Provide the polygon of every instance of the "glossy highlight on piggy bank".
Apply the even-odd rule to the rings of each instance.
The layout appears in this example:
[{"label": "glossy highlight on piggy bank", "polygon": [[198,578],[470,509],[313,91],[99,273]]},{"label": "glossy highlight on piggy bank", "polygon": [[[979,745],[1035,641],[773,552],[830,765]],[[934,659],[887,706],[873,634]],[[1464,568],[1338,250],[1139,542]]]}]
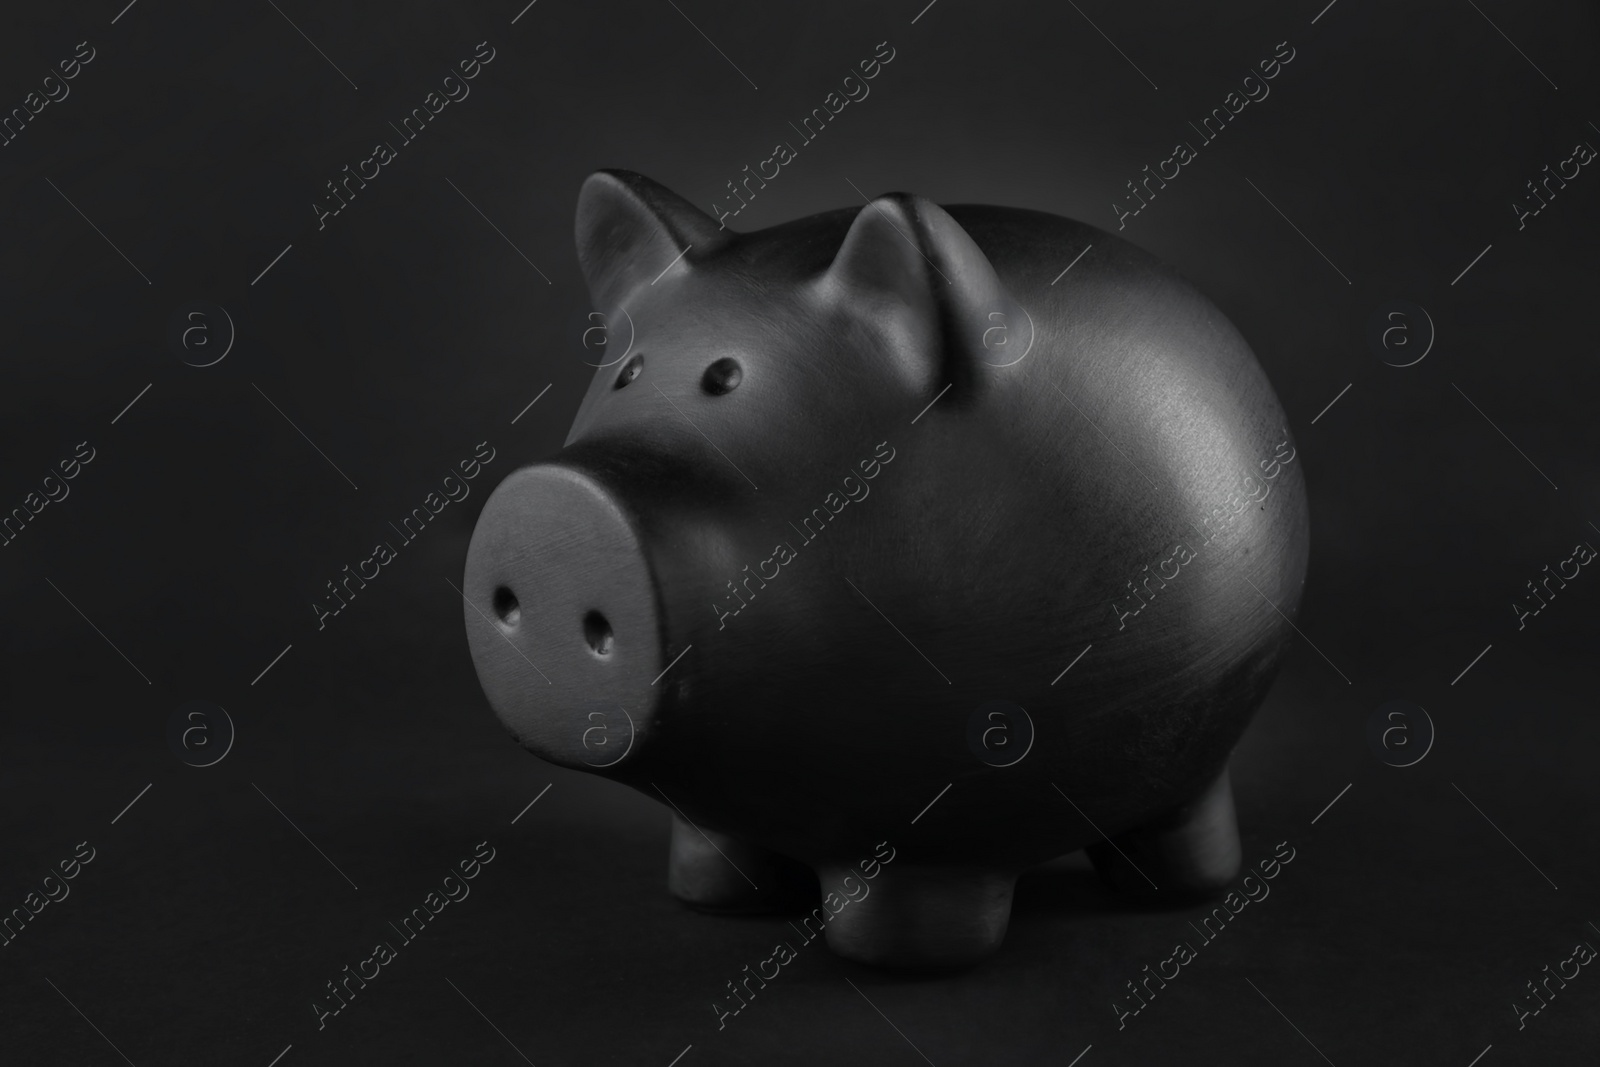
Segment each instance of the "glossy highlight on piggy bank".
[{"label": "glossy highlight on piggy bank", "polygon": [[[1145,898],[1181,899],[1219,892],[1237,875],[1242,859],[1226,762],[1288,651],[1310,543],[1305,487],[1281,406],[1248,345],[1217,308],[1169,267],[1125,241],[1076,221],[1012,207],[947,206],[899,193],[755,232],[736,233],[642,175],[604,170],[585,181],[577,207],[577,253],[598,314],[633,324],[628,356],[598,367],[561,451],[509,475],[484,503],[463,574],[466,637],[488,702],[519,745],[555,764],[609,776],[663,802],[673,814],[667,886],[680,899],[705,910],[808,909],[872,843],[893,839],[897,854],[863,898],[829,917],[823,935],[834,952],[878,966],[966,966],[1002,945],[1016,879],[1026,869],[1082,847],[1110,885]],[[973,713],[1001,701],[1028,743],[1002,759],[968,741]],[[1129,577],[1170,558],[1180,542],[1196,550],[1152,597],[1129,602]],[[1271,469],[1271,493],[1250,490]]]}]

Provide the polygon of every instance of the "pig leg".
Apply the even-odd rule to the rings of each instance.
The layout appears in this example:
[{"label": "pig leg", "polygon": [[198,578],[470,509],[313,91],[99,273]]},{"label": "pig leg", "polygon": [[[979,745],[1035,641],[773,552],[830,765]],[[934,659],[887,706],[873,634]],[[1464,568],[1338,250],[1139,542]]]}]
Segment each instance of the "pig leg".
[{"label": "pig leg", "polygon": [[928,969],[970,966],[999,948],[1009,922],[1016,872],[985,869],[911,866],[903,862],[883,866],[870,881],[849,868],[828,866],[818,868],[822,902],[801,921],[809,938],[818,927],[824,930],[829,948],[836,954],[868,965]]},{"label": "pig leg", "polygon": [[1193,800],[1177,806],[1151,820],[1084,849],[1103,880],[1120,891],[1150,899],[1184,899],[1220,892],[1240,871],[1242,854],[1227,768]]},{"label": "pig leg", "polygon": [[695,908],[712,912],[741,913],[772,911],[793,907],[807,900],[816,887],[807,867],[769,850],[708,828],[702,831],[674,813],[669,852],[668,887],[673,896]]}]

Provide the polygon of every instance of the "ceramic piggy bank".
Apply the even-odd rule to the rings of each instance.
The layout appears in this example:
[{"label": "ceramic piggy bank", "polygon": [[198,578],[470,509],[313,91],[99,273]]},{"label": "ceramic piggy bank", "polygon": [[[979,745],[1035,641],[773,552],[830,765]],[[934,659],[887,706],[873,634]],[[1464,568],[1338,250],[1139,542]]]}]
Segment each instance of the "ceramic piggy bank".
[{"label": "ceramic piggy bank", "polygon": [[996,949],[1005,934],[1016,876],[1031,866],[1083,847],[1110,884],[1147,897],[1217,892],[1237,874],[1241,853],[1226,762],[1287,652],[1310,540],[1304,483],[1279,401],[1243,338],[1209,301],[1157,259],[1107,233],[1046,213],[986,206],[942,206],[904,193],[751,233],[737,233],[638,174],[607,170],[588,178],[577,202],[577,253],[608,343],[562,450],[505,478],[485,504],[465,562],[465,623],[478,675],[495,713],[523,747],[558,765],[603,774],[652,795],[673,813],[668,888],[693,906],[734,911],[778,904],[796,869],[816,873],[802,928],[847,958],[888,966],[960,966]]}]

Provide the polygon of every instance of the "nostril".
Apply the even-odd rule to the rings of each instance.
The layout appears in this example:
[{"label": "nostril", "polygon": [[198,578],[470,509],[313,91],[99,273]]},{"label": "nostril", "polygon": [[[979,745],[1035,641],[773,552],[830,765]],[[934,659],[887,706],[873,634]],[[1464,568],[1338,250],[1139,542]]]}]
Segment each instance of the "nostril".
[{"label": "nostril", "polygon": [[644,364],[643,353],[635,355],[624,365],[614,383],[614,389],[620,389],[637,379],[642,372]]},{"label": "nostril", "polygon": [[520,617],[520,606],[516,597],[508,587],[500,586],[495,589],[493,596],[493,609],[502,623],[509,627],[516,625]]},{"label": "nostril", "polygon": [[592,651],[598,656],[607,656],[611,653],[613,645],[613,632],[606,618],[599,611],[591,611],[584,617],[583,624],[584,635]]}]

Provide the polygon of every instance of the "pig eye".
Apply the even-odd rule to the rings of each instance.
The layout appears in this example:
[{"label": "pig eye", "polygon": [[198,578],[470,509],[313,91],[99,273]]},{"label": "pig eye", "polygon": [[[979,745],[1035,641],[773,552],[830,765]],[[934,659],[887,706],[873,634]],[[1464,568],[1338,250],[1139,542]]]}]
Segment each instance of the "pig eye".
[{"label": "pig eye", "polygon": [[714,395],[724,395],[737,388],[742,379],[742,370],[738,362],[731,358],[721,358],[712,363],[706,370],[702,379],[702,387],[708,393]]},{"label": "pig eye", "polygon": [[644,364],[642,353],[631,358],[623,367],[616,380],[614,388],[621,389],[639,377],[642,372]]}]

